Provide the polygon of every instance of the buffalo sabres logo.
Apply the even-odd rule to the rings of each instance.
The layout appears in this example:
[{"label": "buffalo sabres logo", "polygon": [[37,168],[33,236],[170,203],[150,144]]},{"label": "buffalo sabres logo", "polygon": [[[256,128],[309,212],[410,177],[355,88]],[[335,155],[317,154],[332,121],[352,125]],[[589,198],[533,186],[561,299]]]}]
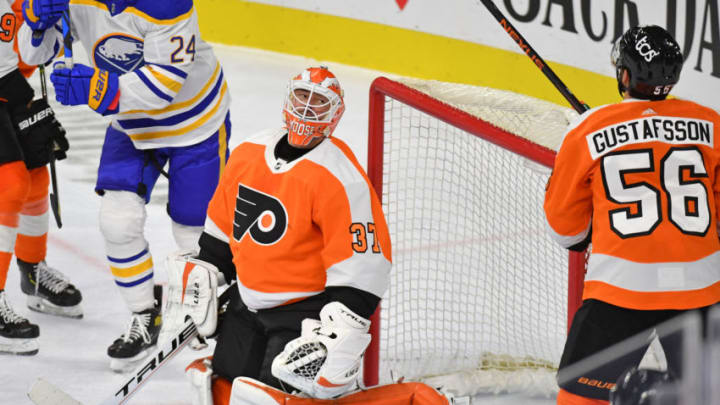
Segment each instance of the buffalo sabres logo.
[{"label": "buffalo sabres logo", "polygon": [[122,74],[136,70],[144,64],[144,59],[143,54],[144,48],[144,44],[142,40],[128,36],[124,34],[116,33],[104,37],[95,44],[94,49],[93,56],[95,64],[98,68],[107,70],[114,73]]},{"label": "buffalo sabres logo", "polygon": [[256,242],[263,245],[269,245],[273,244],[281,239],[287,230],[287,214],[285,208],[280,201],[273,197],[239,184],[235,210],[233,229],[233,238],[237,241],[241,241],[244,236],[249,232],[251,238]]}]

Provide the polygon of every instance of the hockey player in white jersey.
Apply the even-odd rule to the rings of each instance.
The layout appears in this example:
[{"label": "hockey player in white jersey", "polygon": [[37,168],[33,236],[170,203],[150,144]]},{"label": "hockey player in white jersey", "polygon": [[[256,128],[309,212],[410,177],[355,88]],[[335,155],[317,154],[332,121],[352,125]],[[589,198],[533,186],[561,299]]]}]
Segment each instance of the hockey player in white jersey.
[{"label": "hockey player in white jersey", "polygon": [[[145,206],[161,173],[169,178],[169,199],[167,211],[172,220],[173,236],[181,249],[194,249],[203,227],[206,209],[228,156],[227,143],[230,136],[229,97],[222,69],[210,46],[201,39],[193,0],[25,0],[23,10],[27,19],[17,35],[22,58],[31,63],[43,63],[56,56],[63,47],[61,23],[56,15],[45,11],[69,7],[72,24],[71,37],[83,45],[92,66],[76,63],[72,69],[56,67],[51,76],[58,101],[65,105],[87,105],[99,114],[112,116],[113,120],[106,133],[98,173],[96,192],[101,195],[100,224],[110,268],[121,294],[132,313],[128,328],[108,349],[112,369],[122,371],[147,354],[147,349],[156,343],[161,321],[158,297],[153,294],[154,264],[143,230],[146,218]],[[162,169],[169,163],[167,174]]]}]

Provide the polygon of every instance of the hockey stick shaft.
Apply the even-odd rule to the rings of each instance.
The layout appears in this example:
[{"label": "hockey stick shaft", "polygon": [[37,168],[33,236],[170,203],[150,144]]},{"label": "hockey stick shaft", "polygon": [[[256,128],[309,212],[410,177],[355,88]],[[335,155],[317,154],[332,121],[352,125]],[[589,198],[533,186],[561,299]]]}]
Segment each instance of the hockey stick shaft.
[{"label": "hockey stick shaft", "polygon": [[64,50],[64,60],[65,68],[72,69],[74,65],[73,57],[72,42],[73,42],[71,24],[70,13],[69,9],[64,11],[62,15],[63,44]]},{"label": "hockey stick shaft", "polygon": [[[49,195],[50,205],[57,227],[62,229],[62,222],[60,213],[59,196],[59,189],[57,183],[57,173],[55,163],[55,155],[54,150],[50,153],[49,161],[51,181],[51,191]],[[48,101],[47,94],[47,89],[45,68],[42,64],[38,66],[42,97],[46,103]],[[53,150],[55,148],[55,144],[53,142]]]},{"label": "hockey stick shaft", "polygon": [[589,109],[588,107],[577,99],[574,95],[540,56],[528,42],[507,19],[491,0],[479,0],[488,10],[508,34],[517,44],[520,48],[543,73],[579,114]]},{"label": "hockey stick shaft", "polygon": [[[125,404],[150,378],[154,373],[172,357],[183,349],[198,333],[197,329],[192,320],[188,319],[170,341],[163,343],[143,364],[136,368],[129,378],[121,385],[116,388],[113,394],[101,403],[101,405],[118,405]],[[232,291],[236,287],[233,282],[218,298],[218,304],[221,308],[225,303],[229,301]]]},{"label": "hockey stick shaft", "polygon": [[[168,360],[181,351],[199,333],[194,323],[188,319],[174,336],[168,341],[163,343],[139,366],[121,384],[117,385],[112,394],[99,405],[119,405],[126,404],[129,399],[141,389],[160,367],[166,364]],[[83,405],[58,388],[43,380],[39,379],[27,395],[35,405],[57,405],[62,404]],[[236,288],[236,284],[232,283],[218,298],[219,308],[230,300],[232,290]]]}]

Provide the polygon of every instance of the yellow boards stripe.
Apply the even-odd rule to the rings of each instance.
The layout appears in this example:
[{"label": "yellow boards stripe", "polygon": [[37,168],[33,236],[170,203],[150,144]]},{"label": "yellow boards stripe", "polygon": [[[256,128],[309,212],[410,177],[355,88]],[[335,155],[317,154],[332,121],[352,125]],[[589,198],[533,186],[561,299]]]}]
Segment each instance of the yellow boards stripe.
[{"label": "yellow boards stripe", "polygon": [[[210,41],[257,48],[379,70],[412,77],[478,85],[508,90],[550,101],[565,106],[569,104],[526,55],[469,42],[375,23],[246,1],[232,0],[196,0],[196,6],[204,39]],[[614,78],[548,61],[548,64],[578,98],[592,106],[619,101]],[[322,38],[317,41],[306,41],[298,38],[297,26],[300,21],[306,22],[303,26],[302,38]],[[500,26],[478,27],[478,37],[485,30],[495,29],[502,30]],[[541,55],[543,50],[533,44]]]}]

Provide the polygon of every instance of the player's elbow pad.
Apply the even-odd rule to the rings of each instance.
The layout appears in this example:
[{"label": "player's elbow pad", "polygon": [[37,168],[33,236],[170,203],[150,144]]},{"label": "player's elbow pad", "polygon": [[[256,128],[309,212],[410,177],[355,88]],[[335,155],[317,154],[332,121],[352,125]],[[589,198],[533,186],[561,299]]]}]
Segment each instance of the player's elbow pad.
[{"label": "player's elbow pad", "polygon": [[590,228],[585,238],[581,241],[567,248],[568,250],[576,252],[582,252],[586,250],[590,244],[592,239],[592,228]]}]

